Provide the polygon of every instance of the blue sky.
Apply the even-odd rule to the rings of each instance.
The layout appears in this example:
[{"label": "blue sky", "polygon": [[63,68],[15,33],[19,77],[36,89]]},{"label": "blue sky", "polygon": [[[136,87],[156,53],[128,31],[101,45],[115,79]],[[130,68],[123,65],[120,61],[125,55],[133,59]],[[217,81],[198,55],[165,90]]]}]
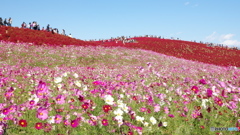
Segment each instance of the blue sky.
[{"label": "blue sky", "polygon": [[112,37],[123,36],[130,36],[153,35],[161,36],[167,38],[174,37],[189,41],[201,41],[205,42],[222,43],[231,46],[236,46],[240,47],[240,0],[42,0],[38,1],[30,0],[1,0],[1,12],[0,17],[5,18],[13,17],[13,26],[20,27],[22,22],[28,22],[37,21],[41,27],[46,27],[48,23],[52,28],[58,28],[61,32],[64,28],[67,34],[71,33],[73,37],[84,40],[95,39],[108,39]]}]

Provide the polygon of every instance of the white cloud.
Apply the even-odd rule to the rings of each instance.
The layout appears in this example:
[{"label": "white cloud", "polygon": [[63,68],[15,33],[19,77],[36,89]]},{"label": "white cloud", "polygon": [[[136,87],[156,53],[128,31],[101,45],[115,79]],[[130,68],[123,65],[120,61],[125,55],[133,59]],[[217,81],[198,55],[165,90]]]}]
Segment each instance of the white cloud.
[{"label": "white cloud", "polygon": [[189,2],[185,2],[184,5],[189,5],[191,3]]},{"label": "white cloud", "polygon": [[217,39],[217,32],[213,32],[212,34],[206,37],[206,40],[210,42],[212,42]]},{"label": "white cloud", "polygon": [[225,45],[232,47],[236,47],[240,48],[240,41],[233,39],[233,38],[235,35],[231,33],[227,34],[220,35],[216,32],[213,32],[213,33],[206,37],[205,40],[208,42],[217,43]]},{"label": "white cloud", "polygon": [[228,40],[231,39],[234,35],[235,34],[225,34],[227,35],[223,35],[220,37],[224,40]]},{"label": "white cloud", "polygon": [[231,46],[235,46],[240,47],[240,41],[236,40],[226,40],[220,43],[226,45]]}]

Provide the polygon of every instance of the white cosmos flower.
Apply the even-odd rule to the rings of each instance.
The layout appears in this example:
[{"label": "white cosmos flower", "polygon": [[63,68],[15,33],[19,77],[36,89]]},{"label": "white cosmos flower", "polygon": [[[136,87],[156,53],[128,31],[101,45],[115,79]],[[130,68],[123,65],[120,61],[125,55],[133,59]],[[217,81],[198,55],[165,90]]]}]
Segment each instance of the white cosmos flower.
[{"label": "white cosmos flower", "polygon": [[113,105],[114,103],[114,98],[110,95],[105,95],[104,99],[106,103],[106,104]]},{"label": "white cosmos flower", "polygon": [[129,109],[126,104],[123,104],[121,108],[125,113],[128,113],[128,109]]},{"label": "white cosmos flower", "polygon": [[32,95],[29,99],[29,101],[34,100],[35,104],[38,103],[39,99],[40,100],[36,95],[35,93],[34,95]]},{"label": "white cosmos flower", "polygon": [[120,109],[123,105],[123,101],[121,100],[117,100],[117,104],[119,108],[120,106]]},{"label": "white cosmos flower", "polygon": [[87,91],[87,89],[88,89],[86,85],[83,86],[83,91]]},{"label": "white cosmos flower", "polygon": [[60,90],[62,88],[62,84],[57,84],[57,86]]},{"label": "white cosmos flower", "polygon": [[75,73],[72,75],[76,78],[78,78],[80,76],[76,73]]},{"label": "white cosmos flower", "polygon": [[55,117],[56,116],[49,116],[47,122],[50,124],[55,123],[55,119],[54,121]]},{"label": "white cosmos flower", "polygon": [[124,98],[124,95],[122,94],[120,94],[120,98]]},{"label": "white cosmos flower", "polygon": [[167,127],[167,122],[163,122],[163,126],[166,127]]},{"label": "white cosmos flower", "polygon": [[77,85],[79,87],[81,87],[82,86],[80,82],[81,81],[76,81],[74,82],[76,86]]},{"label": "white cosmos flower", "polygon": [[122,116],[123,115],[123,111],[119,108],[115,110],[114,113],[114,114],[118,116]]},{"label": "white cosmos flower", "polygon": [[207,99],[202,99],[202,104],[201,105],[205,110],[207,108],[206,103],[206,102],[210,101]]},{"label": "white cosmos flower", "polygon": [[149,118],[151,119],[150,120],[153,125],[154,125],[158,122],[156,120],[153,116]]},{"label": "white cosmos flower", "polygon": [[136,120],[142,122],[143,124],[144,117],[136,116]]},{"label": "white cosmos flower", "polygon": [[114,118],[118,121],[122,121],[123,119],[123,117],[121,116],[117,116]]},{"label": "white cosmos flower", "polygon": [[60,77],[56,77],[55,79],[54,77],[54,82],[57,83],[58,83],[62,82],[62,78]]},{"label": "white cosmos flower", "polygon": [[65,74],[64,72],[62,76],[67,77],[68,73],[66,71]]},{"label": "white cosmos flower", "polygon": [[147,122],[145,122],[143,123],[145,127],[148,127],[149,123]]}]

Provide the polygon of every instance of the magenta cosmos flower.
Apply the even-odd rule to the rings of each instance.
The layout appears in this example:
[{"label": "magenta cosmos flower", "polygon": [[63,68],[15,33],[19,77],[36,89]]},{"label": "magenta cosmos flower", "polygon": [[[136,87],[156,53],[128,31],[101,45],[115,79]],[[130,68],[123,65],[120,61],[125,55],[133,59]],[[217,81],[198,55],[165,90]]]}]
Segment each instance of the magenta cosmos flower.
[{"label": "magenta cosmos flower", "polygon": [[207,91],[207,97],[212,97],[213,91],[212,90],[208,88]]},{"label": "magenta cosmos flower", "polygon": [[36,129],[39,130],[43,128],[43,124],[41,123],[36,123],[35,126]]},{"label": "magenta cosmos flower", "polygon": [[167,115],[172,118],[174,118],[174,115],[172,114]]},{"label": "magenta cosmos flower", "polygon": [[199,83],[204,85],[207,84],[206,80],[205,79],[201,79],[200,81],[199,79]]},{"label": "magenta cosmos flower", "polygon": [[56,103],[59,104],[64,104],[65,102],[65,97],[64,96],[60,94],[60,96],[59,94],[56,98]]},{"label": "magenta cosmos flower", "polygon": [[9,108],[4,108],[3,110],[3,114],[6,115],[8,115],[10,112]]},{"label": "magenta cosmos flower", "polygon": [[71,122],[71,127],[76,128],[79,124],[79,120],[77,119],[73,120]]},{"label": "magenta cosmos flower", "polygon": [[102,125],[104,126],[108,126],[108,120],[104,119],[102,121]]},{"label": "magenta cosmos flower", "polygon": [[196,95],[199,91],[198,87],[196,86],[193,86],[191,89]]},{"label": "magenta cosmos flower", "polygon": [[39,118],[41,120],[46,120],[48,117],[48,110],[46,108],[42,108],[42,107],[38,109],[37,112],[37,118]]}]

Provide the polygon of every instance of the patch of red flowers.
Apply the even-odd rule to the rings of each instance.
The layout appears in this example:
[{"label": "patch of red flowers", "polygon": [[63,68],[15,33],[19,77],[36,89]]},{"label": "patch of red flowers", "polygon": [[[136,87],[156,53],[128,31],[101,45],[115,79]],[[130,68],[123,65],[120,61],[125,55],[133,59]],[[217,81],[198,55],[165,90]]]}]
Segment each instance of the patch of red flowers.
[{"label": "patch of red flowers", "polygon": [[102,108],[105,113],[108,113],[111,109],[112,111],[112,107],[109,105],[103,105],[103,107]]},{"label": "patch of red flowers", "polygon": [[22,119],[18,121],[20,122],[18,124],[22,127],[27,127],[27,121]]},{"label": "patch of red flowers", "polygon": [[41,123],[36,123],[35,126],[36,129],[39,130],[43,128],[43,124]]},{"label": "patch of red flowers", "polygon": [[82,103],[82,107],[84,110],[88,109],[89,105],[88,103],[84,103],[83,105]]}]

